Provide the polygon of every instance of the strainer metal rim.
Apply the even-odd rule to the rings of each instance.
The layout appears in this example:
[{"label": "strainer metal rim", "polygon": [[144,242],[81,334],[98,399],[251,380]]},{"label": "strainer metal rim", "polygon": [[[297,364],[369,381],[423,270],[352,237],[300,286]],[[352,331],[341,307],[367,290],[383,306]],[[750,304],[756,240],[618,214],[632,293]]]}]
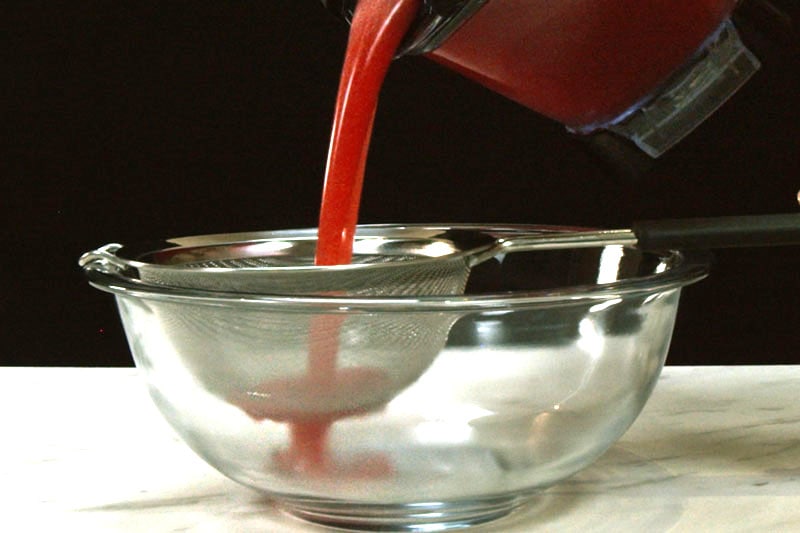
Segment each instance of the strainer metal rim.
[{"label": "strainer metal rim", "polygon": [[[172,238],[129,245],[118,245],[113,254],[121,260],[121,266],[136,268],[146,266],[150,269],[175,269],[177,267],[144,262],[138,259],[157,250],[164,252],[177,248],[210,247],[227,244],[234,240],[237,244],[255,243],[267,240],[277,240],[290,237],[295,241],[306,240],[316,240],[317,228],[296,229],[212,234]],[[474,224],[372,224],[358,226],[357,236],[378,239],[383,238],[385,230],[414,232],[423,231],[438,232],[445,234],[450,231],[471,230],[482,231],[488,229],[499,232],[510,232],[519,231],[548,233],[586,230],[586,228],[555,226],[539,226],[509,225],[497,226]],[[214,267],[192,268],[193,272],[223,273],[229,271],[268,271],[273,268],[286,272],[309,272],[323,268],[327,271],[338,272],[359,270],[367,268],[371,270],[387,268],[393,268],[392,263],[380,263],[362,264],[354,264],[331,265],[322,267],[313,265],[270,267]],[[413,260],[415,264],[424,265],[445,259],[467,258],[477,251],[493,246],[496,240],[486,235],[482,239],[462,244],[469,246],[469,251],[454,252],[445,256],[421,256]]]},{"label": "strainer metal rim", "polygon": [[[706,252],[670,250],[659,255],[668,258],[674,264],[664,272],[603,284],[588,284],[540,290],[493,293],[474,295],[408,296],[349,296],[261,294],[181,288],[149,284],[123,275],[118,271],[103,272],[95,269],[84,269],[90,284],[98,289],[115,294],[149,299],[170,300],[209,305],[248,305],[273,306],[282,310],[306,311],[312,309],[328,312],[377,311],[466,311],[480,309],[538,306],[556,304],[567,304],[590,300],[604,300],[640,293],[655,293],[685,286],[705,278],[709,273],[710,254]],[[381,224],[360,226],[359,229],[379,230],[391,228],[428,229],[436,230],[463,229],[500,233],[507,232],[569,232],[587,228],[539,225],[441,224]],[[273,232],[256,232],[209,235],[171,239],[162,243],[183,245],[206,242],[210,238],[237,237],[240,243],[248,238],[257,239],[267,233],[274,235],[316,231],[309,228],[301,230],[280,230]],[[373,265],[339,265],[325,269],[377,267]],[[322,267],[280,267],[284,269],[318,269]],[[122,246],[131,254],[142,247]],[[441,261],[439,258],[422,258],[414,261]],[[126,264],[134,265],[136,260],[123,258]]]}]

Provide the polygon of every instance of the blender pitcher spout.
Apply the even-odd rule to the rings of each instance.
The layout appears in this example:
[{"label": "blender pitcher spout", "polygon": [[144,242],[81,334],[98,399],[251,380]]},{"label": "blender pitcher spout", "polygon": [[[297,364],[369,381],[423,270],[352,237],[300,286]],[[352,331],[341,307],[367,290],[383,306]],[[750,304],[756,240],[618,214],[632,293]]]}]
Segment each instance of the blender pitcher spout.
[{"label": "blender pitcher spout", "polygon": [[[456,30],[490,0],[419,0],[420,7],[417,19],[410,29],[405,39],[398,49],[396,56],[425,54],[439,48],[449,37]],[[332,13],[350,23],[359,0],[321,0],[322,4]]]}]

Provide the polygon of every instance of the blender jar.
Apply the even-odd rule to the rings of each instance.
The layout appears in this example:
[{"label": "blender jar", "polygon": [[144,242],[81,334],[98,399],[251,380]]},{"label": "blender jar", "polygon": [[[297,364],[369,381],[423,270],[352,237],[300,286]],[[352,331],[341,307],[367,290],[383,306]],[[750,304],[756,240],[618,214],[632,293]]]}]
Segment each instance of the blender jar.
[{"label": "blender jar", "polygon": [[[729,17],[737,0],[682,0],[643,2],[636,0],[575,0],[559,2],[540,0],[421,0],[420,14],[398,55],[421,54],[543,115],[563,123],[570,131],[583,134],[607,129],[632,141],[651,157],[658,157],[698,126],[744,84],[760,65],[756,57],[745,47]],[[358,0],[322,0],[328,8],[348,21]]]}]

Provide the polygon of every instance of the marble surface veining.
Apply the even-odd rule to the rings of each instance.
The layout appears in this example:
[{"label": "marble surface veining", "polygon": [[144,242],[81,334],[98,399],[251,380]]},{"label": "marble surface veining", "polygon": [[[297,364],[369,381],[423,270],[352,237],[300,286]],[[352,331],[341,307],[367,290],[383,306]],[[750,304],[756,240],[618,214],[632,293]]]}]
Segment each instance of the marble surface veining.
[{"label": "marble surface veining", "polygon": [[[725,531],[800,531],[800,366],[742,367],[667,367],[643,413],[619,442],[592,466],[553,488],[507,518],[470,530],[475,532],[582,531]],[[0,503],[0,531],[278,532],[330,531],[287,516],[261,496],[221,476],[186,447],[156,412],[135,369],[58,369],[0,368]]]}]

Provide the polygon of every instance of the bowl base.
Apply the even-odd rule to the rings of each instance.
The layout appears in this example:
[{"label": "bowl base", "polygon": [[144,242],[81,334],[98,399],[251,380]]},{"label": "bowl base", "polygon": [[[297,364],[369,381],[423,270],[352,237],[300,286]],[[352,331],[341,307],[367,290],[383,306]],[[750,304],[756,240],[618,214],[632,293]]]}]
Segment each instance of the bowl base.
[{"label": "bowl base", "polygon": [[286,512],[293,516],[309,522],[335,528],[366,531],[442,531],[460,529],[495,520],[507,515],[520,506],[529,502],[528,498],[517,496],[501,496],[491,498],[446,502],[425,502],[409,504],[365,504],[317,499],[281,499],[277,503]]}]

